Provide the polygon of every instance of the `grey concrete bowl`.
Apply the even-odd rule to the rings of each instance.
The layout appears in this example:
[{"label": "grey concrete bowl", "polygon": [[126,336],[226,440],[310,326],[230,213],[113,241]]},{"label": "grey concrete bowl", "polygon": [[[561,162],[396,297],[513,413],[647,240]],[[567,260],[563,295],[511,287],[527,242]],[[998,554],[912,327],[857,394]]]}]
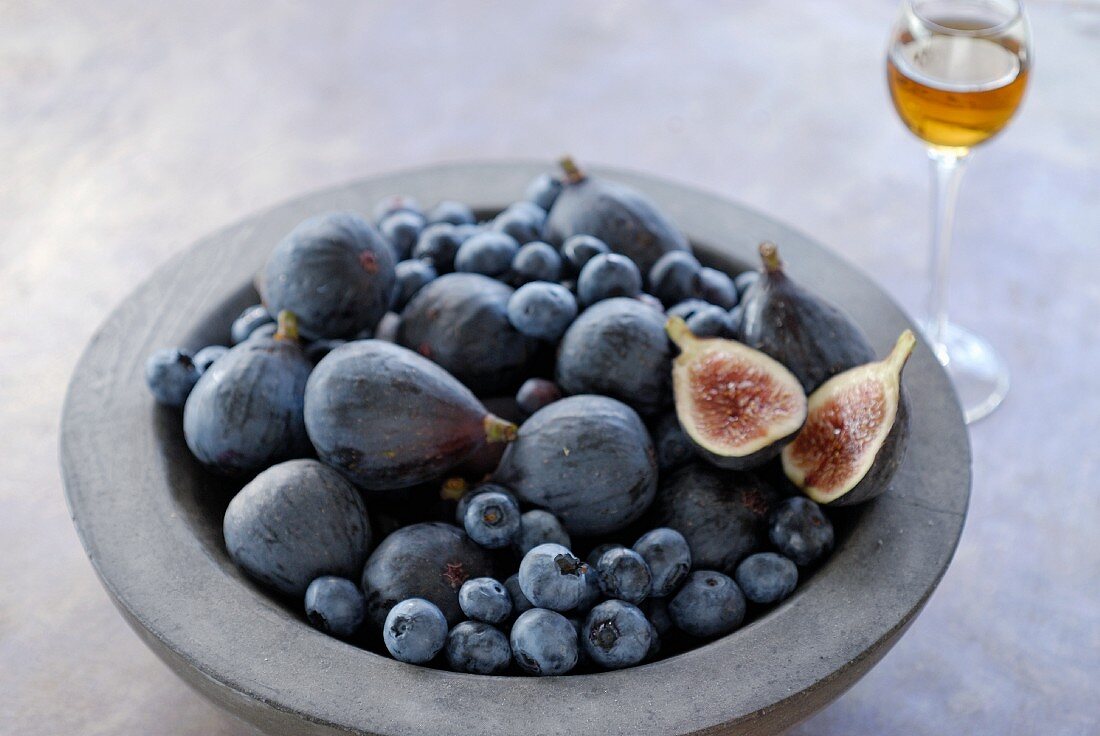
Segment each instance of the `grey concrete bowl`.
[{"label": "grey concrete bowl", "polygon": [[[166,265],[119,307],[95,336],[75,371],[64,411],[60,455],[72,518],[94,567],[120,611],[141,638],[184,680],[224,709],[272,734],[466,734],[539,736],[553,734],[761,734],[781,731],[836,699],[889,650],[921,609],[943,574],[961,535],[969,493],[970,463],[967,432],[950,384],[925,344],[918,346],[904,377],[912,402],[912,441],[890,493],[857,511],[832,557],[791,599],[744,628],[706,646],[644,666],[616,672],[541,679],[471,676],[409,666],[324,636],[238,573],[224,552],[219,521],[233,488],[206,475],[189,456],[182,440],[178,413],[155,407],[142,384],[142,362],[153,348],[224,342],[231,317],[254,298],[250,282],[276,240],[307,215],[342,207],[366,212],[378,197],[408,192],[428,203],[452,197],[492,210],[519,196],[525,183],[546,166],[532,164],[447,165],[370,179],[297,199],[210,236]],[[705,259],[731,268],[752,262],[761,238],[779,243],[792,274],[848,310],[883,352],[909,322],[887,294],[836,256],[795,231],[729,201],[681,186],[624,172],[605,172],[633,184],[653,197],[690,236]]]}]

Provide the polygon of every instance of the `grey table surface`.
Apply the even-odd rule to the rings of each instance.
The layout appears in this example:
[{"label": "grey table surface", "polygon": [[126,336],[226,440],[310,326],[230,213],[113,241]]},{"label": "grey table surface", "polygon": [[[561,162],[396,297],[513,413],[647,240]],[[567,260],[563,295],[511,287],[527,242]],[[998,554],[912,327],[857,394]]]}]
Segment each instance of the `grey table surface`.
[{"label": "grey table surface", "polygon": [[[388,170],[440,161],[514,157],[551,159],[565,150],[590,161],[652,172],[728,195],[793,224],[840,251],[918,312],[925,288],[927,181],[922,150],[894,118],[883,84],[883,50],[895,4],[886,0],[821,0],[811,3],[609,2],[510,3],[343,2],[35,3],[0,3],[0,437],[0,734],[243,734],[251,732],[190,692],[129,631],[100,587],[67,519],[56,458],[58,420],[66,381],[85,342],[112,307],[159,264],[208,231],[297,193]],[[951,295],[954,315],[1001,347],[1013,369],[1013,389],[1003,409],[973,428],[974,487],[968,524],[952,568],[912,629],[873,672],[836,703],[793,731],[798,734],[1092,734],[1100,732],[1100,498],[1095,437],[1100,398],[1100,3],[1037,2],[1029,6],[1039,53],[1025,107],[1005,135],[979,151],[963,185]]]}]

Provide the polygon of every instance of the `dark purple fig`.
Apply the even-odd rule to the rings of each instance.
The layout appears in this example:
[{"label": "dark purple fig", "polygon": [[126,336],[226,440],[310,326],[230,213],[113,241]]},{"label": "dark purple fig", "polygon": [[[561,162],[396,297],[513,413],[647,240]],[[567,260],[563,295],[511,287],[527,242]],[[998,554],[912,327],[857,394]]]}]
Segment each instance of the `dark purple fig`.
[{"label": "dark purple fig", "polygon": [[655,262],[665,253],[676,250],[690,251],[690,245],[669,219],[646,197],[632,188],[619,183],[588,175],[581,171],[571,159],[567,157],[560,162],[564,173],[562,190],[550,210],[543,227],[544,238],[559,247],[571,236],[582,234],[594,236],[608,245],[613,252],[621,253],[634,261],[643,274],[647,274]]},{"label": "dark purple fig", "polygon": [[786,275],[774,244],[765,242],[759,246],[764,268],[761,276],[747,291],[741,303],[740,338],[742,342],[775,358],[797,376],[807,394],[817,389],[824,381],[843,370],[875,360],[875,352],[860,328],[838,309],[805,290]]},{"label": "dark purple fig", "polygon": [[677,416],[684,431],[708,461],[721,468],[744,470],[758,466],[777,456],[784,446],[792,441],[806,419],[807,399],[797,378],[780,363],[763,353],[729,339],[695,337],[681,317],[670,317],[667,324],[668,333],[681,352],[673,363],[672,379]]},{"label": "dark purple fig", "polygon": [[366,507],[358,491],[336,471],[314,460],[292,460],[271,467],[259,474],[232,499],[224,515],[223,530],[227,550],[233,561],[252,577],[283,594],[302,596],[311,582],[322,574],[353,578],[360,574],[369,549],[371,530]]},{"label": "dark purple fig", "polygon": [[514,289],[496,280],[476,273],[455,273],[442,276],[421,288],[413,297],[402,314],[396,337],[397,342],[442,366],[478,395],[495,394],[515,390],[526,376],[529,362],[537,352],[538,341],[520,334],[508,319],[507,306]]},{"label": "dark purple fig", "polygon": [[279,328],[273,337],[253,337],[230,349],[204,372],[189,395],[184,407],[183,424],[185,440],[193,455],[209,469],[228,475],[248,475],[280,461],[308,454],[309,446],[303,419],[303,396],[312,365],[300,347],[294,315],[284,311],[279,314]]},{"label": "dark purple fig", "polygon": [[570,533],[584,536],[613,532],[623,528],[640,517],[650,505],[656,491],[657,473],[654,448],[645,427],[636,413],[626,405],[605,396],[583,395],[561,399],[538,411],[522,424],[515,440],[506,450],[494,479],[514,492],[522,501],[548,510],[555,514]]},{"label": "dark purple fig", "polygon": [[664,327],[664,315],[635,299],[619,297],[599,302],[581,313],[565,333],[560,344],[556,366],[556,381],[567,394],[603,394],[623,401],[643,415],[654,415],[667,407],[669,399],[669,370],[672,351]]},{"label": "dark purple fig", "polygon": [[369,490],[386,490],[411,486],[443,475],[478,450],[484,443],[507,441],[515,437],[515,425],[490,414],[469,390],[439,366],[405,348],[375,339],[348,343],[333,350],[314,369],[305,390],[305,426],[321,460],[341,471],[360,487]]},{"label": "dark purple fig", "polygon": [[740,559],[766,546],[768,517],[782,496],[756,474],[721,470],[699,462],[694,462],[663,478],[654,505],[655,523],[675,529],[685,537],[691,551],[692,566],[696,569],[710,569],[733,574]]},{"label": "dark purple fig", "polygon": [[371,225],[357,215],[343,211],[312,217],[302,222],[277,245],[265,265],[261,280],[264,305],[272,314],[288,309],[297,315],[302,333],[312,338],[353,338],[364,330],[372,330],[389,307],[395,287],[395,259],[391,247]]},{"label": "dark purple fig", "polygon": [[390,609],[399,602],[409,598],[423,598],[437,605],[452,626],[465,619],[459,604],[458,593],[465,580],[481,577],[493,577],[495,572],[493,559],[490,553],[473,543],[461,529],[446,522],[416,524],[398,529],[384,539],[370,556],[362,572],[361,584],[366,597],[368,617],[379,627],[383,625]]},{"label": "dark purple fig", "polygon": [[826,381],[809,397],[807,421],[795,440],[782,451],[782,466],[787,477],[808,496],[819,504],[850,505],[861,503],[884,493],[904,456],[908,438],[908,415],[901,387],[901,372],[915,345],[915,337],[910,330],[904,330],[888,357],[883,360],[849,369]]}]

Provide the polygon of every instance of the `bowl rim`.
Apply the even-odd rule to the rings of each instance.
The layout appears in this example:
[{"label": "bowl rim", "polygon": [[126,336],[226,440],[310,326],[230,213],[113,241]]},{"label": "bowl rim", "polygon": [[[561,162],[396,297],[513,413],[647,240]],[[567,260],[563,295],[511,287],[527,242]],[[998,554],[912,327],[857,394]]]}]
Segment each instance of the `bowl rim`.
[{"label": "bowl rim", "polygon": [[[386,193],[406,192],[427,203],[446,198],[464,200],[476,209],[500,208],[523,191],[524,183],[548,169],[546,163],[506,161],[444,164],[386,174],[314,192],[260,212],[204,238],[166,263],[119,305],[85,348],[68,389],[61,424],[61,464],[67,502],[79,537],[109,595],[143,640],[191,684],[246,720],[276,730],[294,722],[302,732],[388,734],[461,732],[481,734],[632,733],[679,734],[767,722],[791,725],[839,695],[888,650],[927,601],[947,568],[962,532],[970,491],[970,449],[965,423],[949,380],[921,337],[903,381],[912,405],[910,448],[887,494],[865,507],[860,520],[827,563],[786,602],[734,634],[673,657],[626,670],[545,678],[473,676],[406,665],[320,634],[243,579],[211,539],[201,540],[187,511],[176,502],[179,490],[200,483],[181,443],[174,447],[150,427],[179,421],[179,413],[154,406],[142,383],[142,360],[154,348],[196,340],[196,317],[224,316],[229,295],[241,295],[277,239],[305,216],[332,209],[364,210]],[[853,315],[882,355],[903,328],[914,326],[897,305],[864,274],[806,236],[760,213],[711,193],[628,171],[593,167],[592,171],[632,185],[654,199],[705,256],[751,263],[759,240],[778,242],[791,275]],[[675,682],[691,682],[673,697],[659,697]],[[493,703],[485,715],[469,703]]]}]

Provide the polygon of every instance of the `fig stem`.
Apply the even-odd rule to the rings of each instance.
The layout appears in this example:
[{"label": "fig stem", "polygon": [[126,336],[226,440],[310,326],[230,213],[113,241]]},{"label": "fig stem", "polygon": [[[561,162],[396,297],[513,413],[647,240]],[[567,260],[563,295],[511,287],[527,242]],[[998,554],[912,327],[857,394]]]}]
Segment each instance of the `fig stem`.
[{"label": "fig stem", "polygon": [[691,331],[684,319],[678,316],[671,316],[666,323],[665,329],[673,343],[682,351],[686,350],[687,345],[696,338]]},{"label": "fig stem", "polygon": [[517,426],[513,423],[491,414],[487,414],[483,421],[486,440],[491,443],[510,442],[516,440]]},{"label": "fig stem", "polygon": [[458,500],[468,492],[469,487],[465,479],[458,477],[453,477],[445,480],[440,489],[440,497],[445,500]]},{"label": "fig stem", "polygon": [[277,316],[277,330],[274,336],[275,340],[297,343],[299,339],[298,319],[294,313],[288,310],[281,310]]},{"label": "fig stem", "polygon": [[916,338],[912,330],[906,329],[900,335],[890,353],[884,361],[894,372],[899,374],[906,363],[912,352],[916,343]]},{"label": "fig stem", "polygon": [[584,180],[586,177],[585,173],[581,170],[570,156],[566,155],[560,159],[559,164],[564,174],[566,182],[570,184],[576,184]]},{"label": "fig stem", "polygon": [[777,246],[773,243],[767,241],[760,243],[759,250],[766,273],[775,273],[782,270],[782,262],[779,257]]}]

